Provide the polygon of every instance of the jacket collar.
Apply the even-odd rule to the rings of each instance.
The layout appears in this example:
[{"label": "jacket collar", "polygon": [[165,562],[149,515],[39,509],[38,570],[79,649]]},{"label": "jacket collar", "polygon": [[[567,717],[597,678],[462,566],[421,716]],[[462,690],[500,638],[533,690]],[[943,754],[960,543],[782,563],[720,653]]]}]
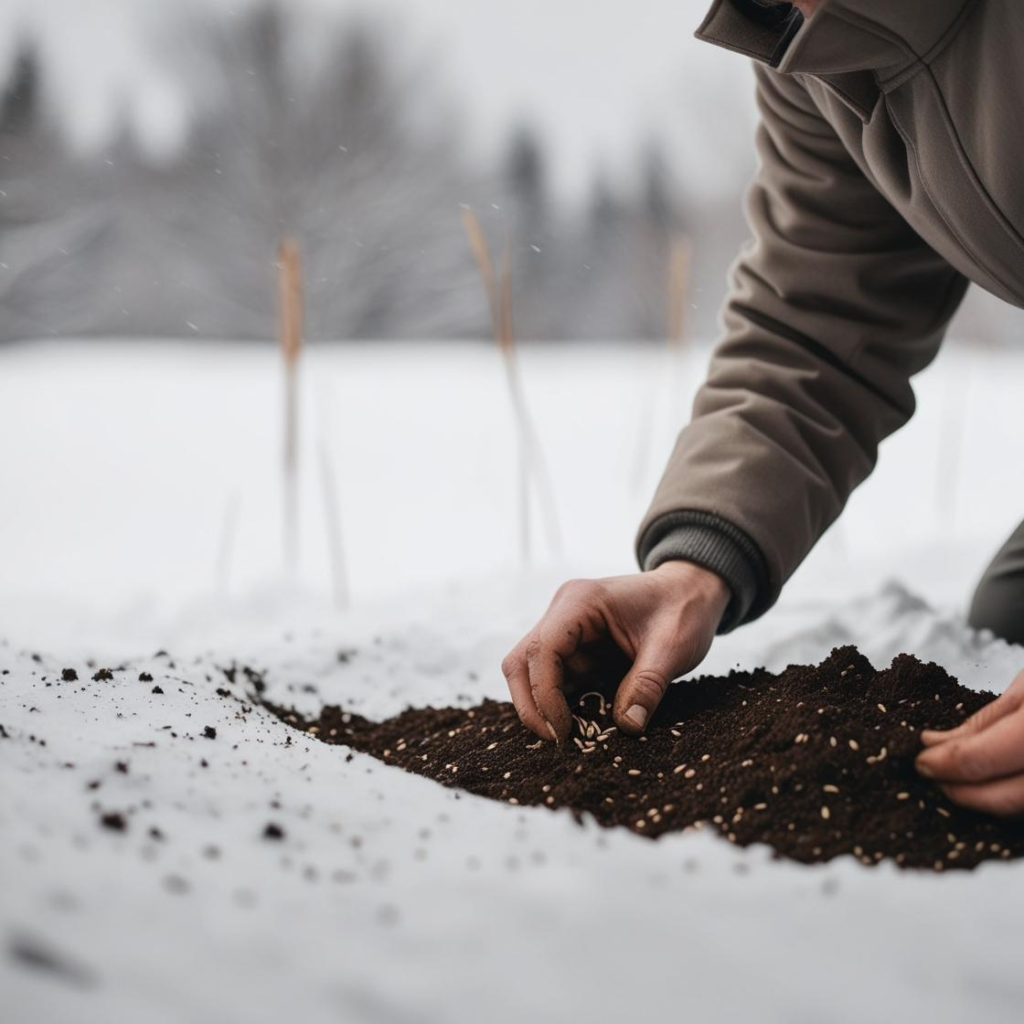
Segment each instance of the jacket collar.
[{"label": "jacket collar", "polygon": [[707,16],[695,35],[699,38],[745,54],[783,72],[829,76],[864,71],[885,72],[878,77],[888,79],[908,68],[940,44],[962,13],[976,4],[979,0],[822,0],[812,17],[805,20],[795,8],[775,8],[750,0],[715,0]]}]

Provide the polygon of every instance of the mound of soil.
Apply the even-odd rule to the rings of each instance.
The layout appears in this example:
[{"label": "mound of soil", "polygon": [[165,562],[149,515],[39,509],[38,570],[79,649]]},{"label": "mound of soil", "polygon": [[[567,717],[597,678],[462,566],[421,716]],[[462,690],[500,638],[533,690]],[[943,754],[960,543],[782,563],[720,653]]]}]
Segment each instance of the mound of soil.
[{"label": "mound of soil", "polygon": [[538,740],[521,725],[511,703],[487,700],[472,709],[418,708],[378,723],[331,705],[313,719],[267,704],[285,722],[326,743],[346,746],[448,786],[516,805],[571,809],[579,818],[586,812],[604,827],[623,826],[650,838],[690,828],[713,828],[735,844],[767,843],[780,856],[811,864],[849,853],[869,865],[890,859],[903,868],[968,869],[987,859],[1024,856],[1024,825],[962,811],[913,770],[922,728],[950,728],[985,705],[994,695],[969,691],[939,667],[901,654],[888,670],[878,671],[853,647],[837,648],[821,666],[792,666],[778,676],[763,670],[673,684],[641,740],[625,736],[613,726],[609,695],[593,691],[574,699],[574,736],[562,747]]}]

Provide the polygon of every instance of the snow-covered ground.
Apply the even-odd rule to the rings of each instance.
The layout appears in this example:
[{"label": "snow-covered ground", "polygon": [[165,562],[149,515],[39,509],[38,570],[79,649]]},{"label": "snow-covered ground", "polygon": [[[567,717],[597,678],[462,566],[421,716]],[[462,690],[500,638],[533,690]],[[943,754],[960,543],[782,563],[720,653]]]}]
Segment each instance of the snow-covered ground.
[{"label": "snow-covered ground", "polygon": [[[309,1020],[420,1022],[591,1019],[692,1014],[707,1021],[1018,1020],[1024,992],[1019,966],[1020,864],[991,864],[970,875],[918,876],[841,861],[816,869],[772,862],[764,850],[738,851],[703,834],[649,840],[575,825],[567,815],[495,805],[300,738],[259,710],[240,714],[242,688],[220,670],[236,662],[265,671],[270,696],[309,707],[338,700],[381,715],[411,704],[464,702],[504,694],[498,663],[565,576],[630,571],[632,535],[688,401],[672,395],[675,380],[694,387],[705,354],[672,368],[661,350],[641,346],[533,347],[522,353],[525,384],[554,479],[565,549],[520,566],[515,440],[498,356],[486,346],[343,346],[311,351],[304,367],[301,568],[290,581],[282,571],[279,365],[269,347],[81,343],[29,345],[0,352],[0,725],[0,917],[0,1017],[5,1021]],[[953,347],[919,381],[920,415],[883,449],[881,465],[766,618],[718,642],[706,670],[821,659],[835,643],[855,642],[878,664],[905,649],[942,663],[969,685],[1001,690],[1024,664],[1024,652],[965,630],[961,616],[976,574],[1024,512],[1024,476],[1018,472],[1024,354]],[[342,612],[333,603],[324,465],[335,485],[352,607]],[[87,658],[119,670],[112,682],[91,682]],[[100,814],[124,813],[124,833],[99,827]],[[283,841],[261,838],[269,821],[284,828]],[[79,682],[57,682],[64,667],[77,669]]]}]

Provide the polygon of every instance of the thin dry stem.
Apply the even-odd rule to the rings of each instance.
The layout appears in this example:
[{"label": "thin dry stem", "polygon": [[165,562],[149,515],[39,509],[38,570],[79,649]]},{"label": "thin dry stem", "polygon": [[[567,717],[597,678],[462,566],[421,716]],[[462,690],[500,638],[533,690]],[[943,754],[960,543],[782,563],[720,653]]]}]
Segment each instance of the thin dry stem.
[{"label": "thin dry stem", "polygon": [[298,366],[302,348],[304,291],[301,251],[296,239],[287,236],[280,242],[277,254],[278,284],[279,339],[285,368],[284,487],[284,541],[286,569],[294,575],[298,558],[298,407]]},{"label": "thin dry stem", "polygon": [[504,358],[506,378],[520,439],[520,489],[522,545],[524,562],[530,557],[529,488],[531,480],[535,483],[545,517],[549,542],[553,550],[560,551],[561,539],[552,486],[537,434],[530,416],[518,367],[513,315],[512,270],[511,246],[507,237],[497,275],[484,232],[473,210],[463,210],[462,219],[488,298],[495,341]]}]

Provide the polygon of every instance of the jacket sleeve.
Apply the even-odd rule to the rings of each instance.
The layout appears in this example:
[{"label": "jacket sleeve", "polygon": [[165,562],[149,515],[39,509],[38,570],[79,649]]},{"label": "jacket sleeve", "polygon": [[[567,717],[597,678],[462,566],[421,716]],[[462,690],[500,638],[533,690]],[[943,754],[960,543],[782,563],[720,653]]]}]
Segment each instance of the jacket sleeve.
[{"label": "jacket sleeve", "polygon": [[720,632],[757,618],[775,602],[782,587],[875,465],[879,442],[907,422],[916,408],[910,378],[934,359],[949,320],[965,293],[967,280],[922,241],[858,167],[799,79],[756,67],[761,122],[756,136],[760,168],[748,195],[747,214],[753,235],[734,267],[724,314],[725,336],[715,349],[706,380],[696,398],[691,423],[683,430],[637,538],[637,555],[644,570],[675,558],[693,561],[721,574],[734,593]]}]

